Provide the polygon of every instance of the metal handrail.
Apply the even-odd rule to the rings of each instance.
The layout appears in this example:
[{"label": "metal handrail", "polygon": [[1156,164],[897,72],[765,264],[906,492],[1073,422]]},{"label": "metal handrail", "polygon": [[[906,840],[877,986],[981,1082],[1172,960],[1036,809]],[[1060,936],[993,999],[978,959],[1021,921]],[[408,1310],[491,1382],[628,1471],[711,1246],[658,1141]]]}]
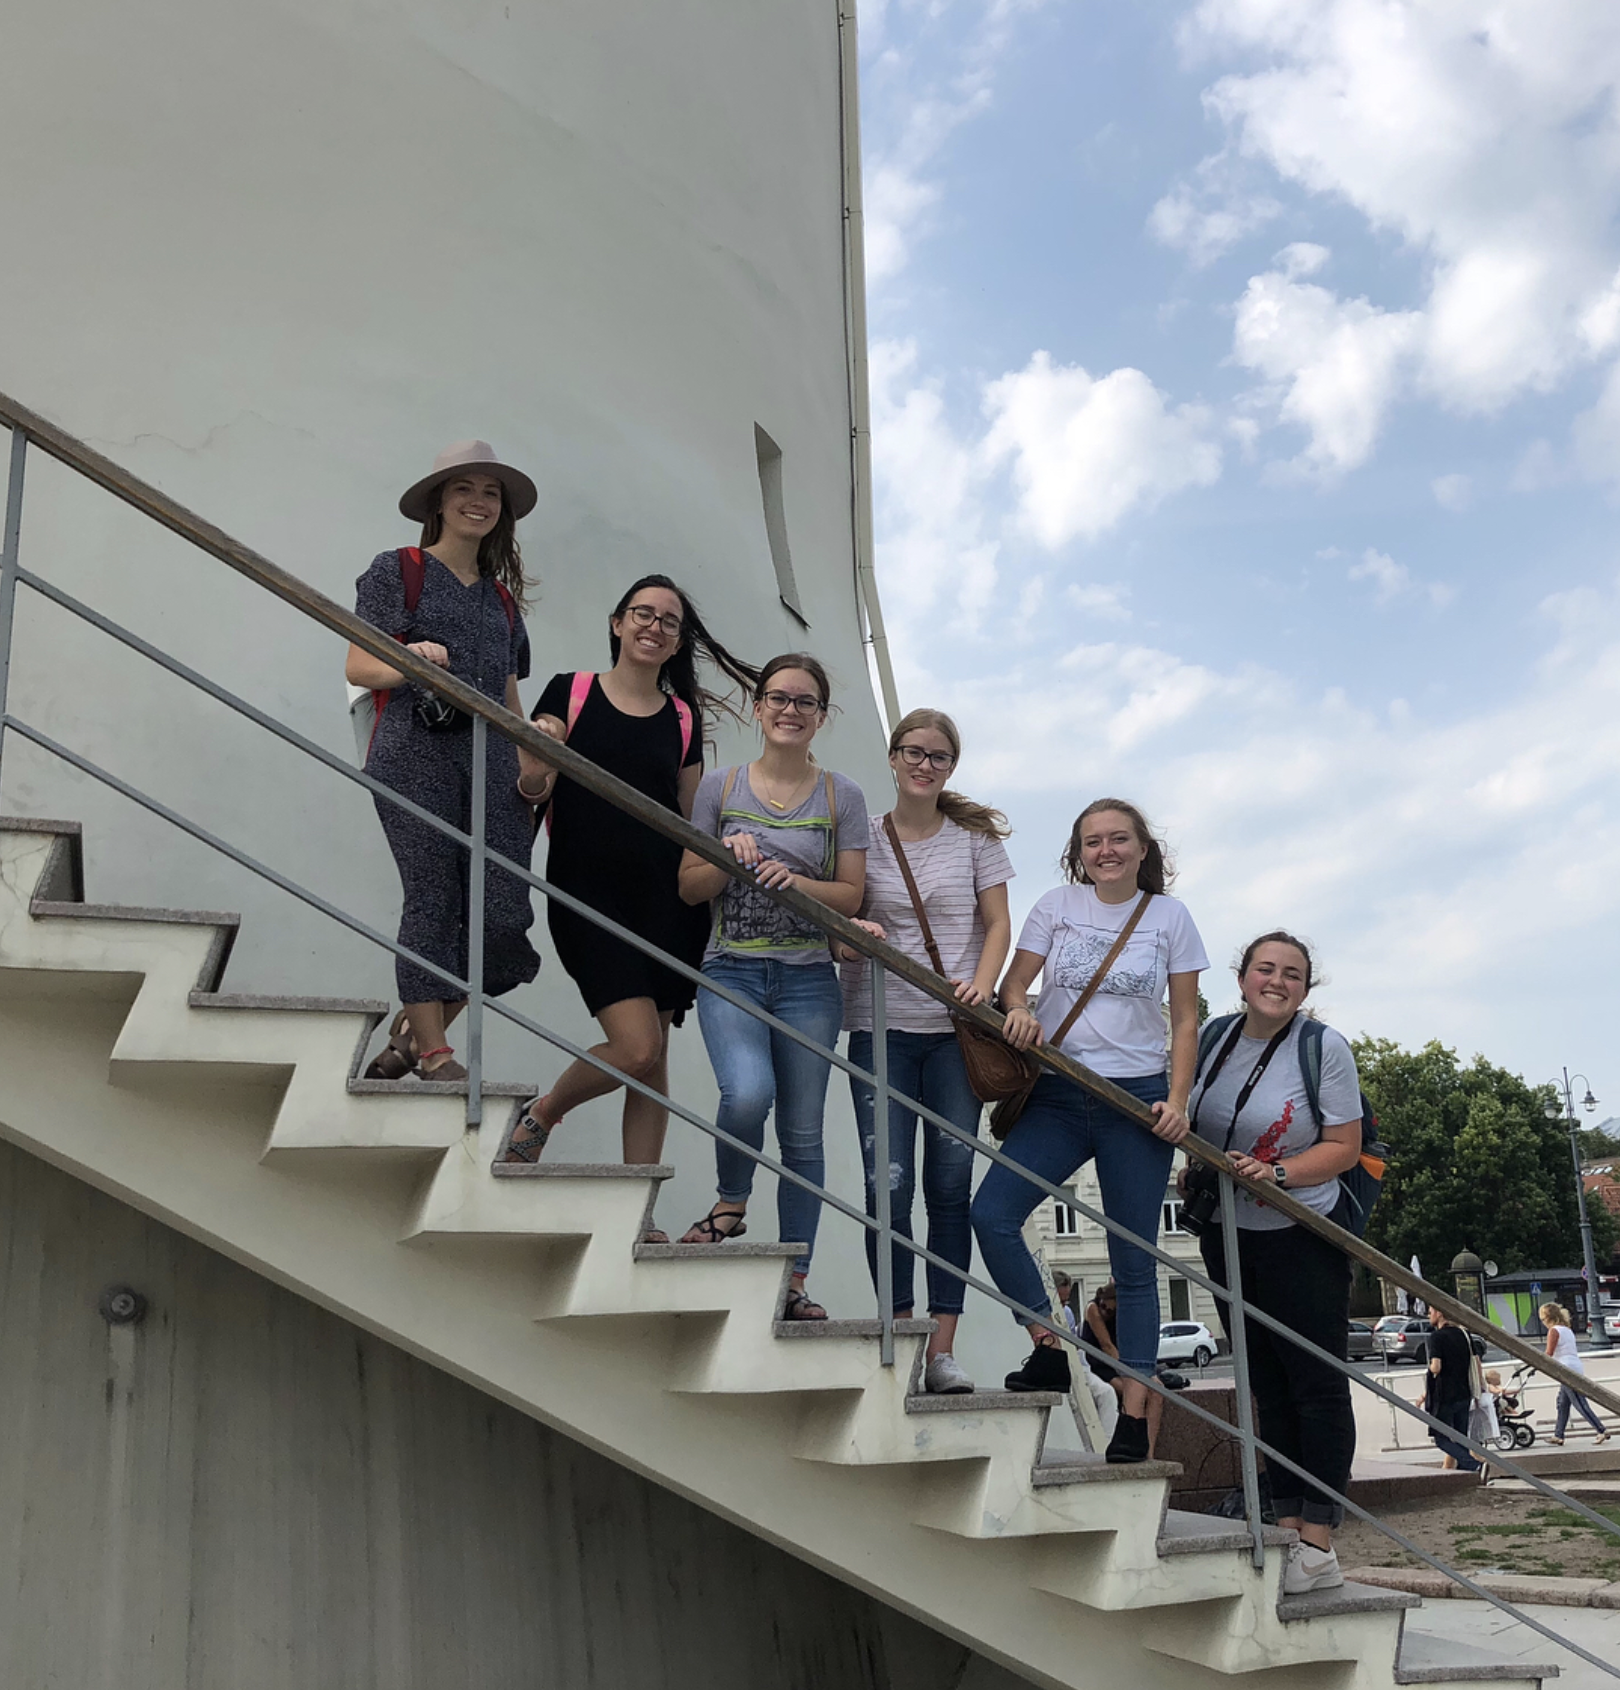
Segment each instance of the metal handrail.
[{"label": "metal handrail", "polygon": [[[443,670],[421,658],[318,591],[36,413],[0,393],[0,420],[14,430],[14,477],[20,487],[15,441],[18,434],[88,479],[382,661],[559,769],[563,774],[736,879],[754,882],[717,840]],[[1243,1179],[1220,1151],[1191,1135],[1180,1147],[1191,1158],[1224,1173],[1294,1222],[1324,1238],[1389,1282],[1441,1310],[1449,1320],[1489,1338],[1515,1357],[1620,1415],[1620,1398],[1496,1327],[1481,1314],[1274,1186]],[[1002,1017],[987,1006],[963,1007],[936,974],[808,895],[790,887],[772,890],[772,896],[809,922],[883,966],[935,1000],[999,1033]],[[1063,1053],[1041,1045],[1031,1052],[1042,1066],[1065,1077],[1151,1131],[1152,1113],[1131,1095]]]},{"label": "metal handrail", "polygon": [[[1311,1476],[1256,1436],[1245,1389],[1245,1317],[1256,1320],[1386,1400],[1611,1532],[1613,1523],[1495,1451],[1486,1449],[1323,1351],[1242,1297],[1232,1193],[1239,1184],[1373,1266],[1449,1313],[1452,1299],[1276,1189],[1241,1180],[1220,1153],[1192,1138],[1183,1148],[1219,1171],[1231,1288],[1219,1284],[1015,1161],[888,1084],[883,980],[887,969],[960,1013],[963,1008],[937,976],[804,894],[774,892],[774,897],[874,961],[874,1071],[862,1069],[488,847],[483,836],[484,741],[489,725],[739,879],[751,879],[712,839],[435,667],[427,664],[331,602],[82,445],[0,397],[0,416],[13,430],[7,509],[0,544],[0,732],[14,731],[393,953],[409,958],[469,996],[469,1125],[477,1125],[483,1008],[489,1009],[651,1099],[878,1234],[878,1286],[884,1363],[894,1361],[890,1250],[895,1242],[1091,1356],[1104,1353],[1050,1316],[1028,1308],[891,1228],[886,1180],[874,1179],[875,1215],[869,1215],[562,1036],[501,1003],[481,1003],[482,876],[490,861],[788,1035],[876,1090],[875,1168],[887,1167],[888,1101],[892,1097],[1050,1196],[1170,1265],[1243,1314],[1228,1319],[1238,1377],[1238,1429],[1185,1399],[1179,1406],[1240,1441],[1247,1517],[1257,1564],[1264,1562],[1254,1452],[1310,1480]],[[20,582],[468,848],[473,891],[467,980],[427,961],[7,712],[6,697],[14,592]],[[19,565],[22,462],[30,438],[83,474],[406,674],[457,705],[473,717],[475,793],[470,834],[455,828]],[[1620,1673],[1416,1547],[1354,1503],[1312,1478],[1318,1488],[1469,1589],[1619,1678]],[[1584,1376],[1568,1372],[1457,1303],[1462,1326],[1481,1326],[1498,1345],[1619,1412],[1620,1403]],[[1149,1128],[1152,1114],[1129,1094],[1062,1055],[1042,1048],[1037,1058]],[[1113,1358],[1119,1371],[1165,1396],[1166,1386]],[[994,1012],[975,1012],[978,1020],[999,1029]]]}]

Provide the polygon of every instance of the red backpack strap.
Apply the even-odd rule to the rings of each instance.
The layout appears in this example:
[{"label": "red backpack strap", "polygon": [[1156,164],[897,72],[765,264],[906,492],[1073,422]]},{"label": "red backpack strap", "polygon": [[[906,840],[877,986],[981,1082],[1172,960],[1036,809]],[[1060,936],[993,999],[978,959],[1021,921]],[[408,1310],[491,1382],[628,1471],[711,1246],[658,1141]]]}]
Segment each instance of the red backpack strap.
[{"label": "red backpack strap", "polygon": [[421,548],[399,548],[398,556],[404,591],[405,607],[408,613],[414,614],[422,594],[425,580],[425,564]]},{"label": "red backpack strap", "polygon": [[673,699],[679,723],[681,738],[681,753],[678,768],[684,768],[692,743],[694,731],[694,723],[693,714],[689,705],[678,696]]},{"label": "red backpack strap", "polygon": [[509,590],[502,582],[496,581],[496,589],[509,623],[509,631],[515,631],[515,626],[517,613],[515,601]]},{"label": "red backpack strap", "polygon": [[582,672],[574,673],[572,679],[565,723],[565,740],[570,737],[589,694],[592,682],[596,679],[595,672]]}]

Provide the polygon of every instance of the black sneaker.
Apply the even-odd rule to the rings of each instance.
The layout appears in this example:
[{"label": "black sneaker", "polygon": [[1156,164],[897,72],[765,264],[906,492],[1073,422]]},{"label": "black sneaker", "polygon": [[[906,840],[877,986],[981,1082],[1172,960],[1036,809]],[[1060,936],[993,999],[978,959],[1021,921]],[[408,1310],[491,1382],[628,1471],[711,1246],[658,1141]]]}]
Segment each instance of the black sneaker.
[{"label": "black sneaker", "polygon": [[1118,1418],[1115,1431],[1106,1451],[1106,1461],[1110,1464],[1133,1464],[1143,1462],[1148,1458],[1149,1440],[1147,1417],[1131,1416],[1121,1413]]},{"label": "black sneaker", "polygon": [[1065,1346],[1037,1344],[1020,1369],[1007,1375],[1004,1382],[1007,1391],[1020,1392],[1050,1391],[1067,1394],[1071,1387],[1070,1365]]}]

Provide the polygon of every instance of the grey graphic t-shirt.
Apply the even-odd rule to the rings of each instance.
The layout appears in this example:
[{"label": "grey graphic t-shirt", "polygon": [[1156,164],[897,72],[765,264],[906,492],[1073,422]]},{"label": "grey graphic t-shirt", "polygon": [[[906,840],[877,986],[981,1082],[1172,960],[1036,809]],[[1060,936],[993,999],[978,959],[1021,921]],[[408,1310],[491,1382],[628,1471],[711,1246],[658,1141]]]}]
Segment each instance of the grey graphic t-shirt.
[{"label": "grey graphic t-shirt", "polygon": [[[1229,1035],[1223,1036],[1206,1065],[1206,1077],[1194,1086],[1188,1110],[1196,1132],[1209,1143],[1271,1163],[1317,1144],[1321,1134],[1307,1098],[1297,1045],[1304,1017],[1297,1014],[1289,1035],[1278,1048],[1234,1126],[1233,1105],[1263,1055],[1268,1041],[1243,1035],[1211,1084],[1206,1078]],[[1332,1125],[1361,1121],[1360,1089],[1354,1058],[1347,1040],[1331,1028],[1324,1028],[1320,1085],[1322,1122]],[[1236,1192],[1238,1225],[1255,1230],[1278,1230],[1294,1223],[1240,1189]],[[1331,1214],[1339,1199],[1341,1185],[1336,1177],[1318,1185],[1287,1188],[1304,1206],[1324,1215]]]},{"label": "grey graphic t-shirt", "polygon": [[[722,839],[738,833],[752,833],[764,855],[786,864],[793,873],[816,879],[831,879],[839,851],[869,849],[870,825],[864,794],[856,782],[839,774],[819,777],[807,797],[791,809],[779,813],[752,789],[746,765],[709,771],[698,786],[692,814],[693,825]],[[804,963],[829,960],[825,935],[762,890],[732,879],[712,905],[713,925],[704,960],[726,954]]]}]

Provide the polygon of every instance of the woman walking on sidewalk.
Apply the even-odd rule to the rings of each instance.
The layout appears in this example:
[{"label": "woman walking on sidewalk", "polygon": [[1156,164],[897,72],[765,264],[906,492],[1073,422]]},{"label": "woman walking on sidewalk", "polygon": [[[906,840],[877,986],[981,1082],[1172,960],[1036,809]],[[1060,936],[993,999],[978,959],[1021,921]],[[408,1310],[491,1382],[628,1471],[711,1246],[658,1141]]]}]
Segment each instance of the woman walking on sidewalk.
[{"label": "woman walking on sidewalk", "polygon": [[[872,821],[862,925],[949,981],[962,1004],[975,1005],[991,998],[1012,940],[1007,885],[1014,873],[1002,841],[1009,832],[1004,815],[945,787],[960,757],[960,735],[949,715],[921,708],[904,717],[891,735],[888,758],[898,792],[892,812]],[[889,1173],[892,1225],[897,1235],[911,1239],[919,1117],[900,1097],[913,1098],[975,1136],[983,1107],[973,1092],[948,1009],[896,976],[886,980],[887,1073],[896,1094],[889,1106]],[[924,1122],[922,1178],[930,1251],[967,1272],[971,1257],[970,1196],[975,1155],[970,1145]],[[927,1265],[928,1311],[937,1327],[928,1344],[924,1383],[928,1392],[965,1394],[975,1387],[951,1353],[965,1295],[964,1280]],[[870,1072],[874,1049],[871,965],[858,952],[839,946],[849,1059]],[[867,1214],[876,1216],[874,1087],[851,1076],[850,1082],[865,1171]],[[898,1243],[892,1247],[893,1309],[896,1319],[912,1316],[916,1257]],[[877,1234],[865,1231],[869,1270],[877,1278]]]},{"label": "woman walking on sidewalk", "polygon": [[[1546,1303],[1537,1312],[1547,1331],[1546,1354],[1571,1371],[1584,1375],[1585,1369],[1569,1320],[1568,1312],[1555,1303]],[[1571,1409],[1576,1409],[1598,1433],[1597,1442],[1606,1442],[1610,1435],[1584,1395],[1560,1383],[1557,1396],[1555,1432],[1548,1441],[1559,1446],[1564,1442]]]},{"label": "woman walking on sidewalk", "polygon": [[[515,523],[533,508],[538,495],[527,475],[499,462],[488,443],[472,440],[441,452],[432,472],[403,494],[399,511],[422,526],[420,546],[380,553],[357,583],[356,614],[412,651],[520,715],[518,683],[530,673],[529,641],[521,613],[525,583]],[[400,671],[351,644],[345,666],[348,682],[374,691],[378,710],[365,764],[367,773],[465,833],[471,830],[472,718],[406,682]],[[468,967],[468,850],[396,805],[378,796],[375,805],[404,889],[398,943],[460,979]],[[465,1007],[465,994],[416,962],[401,956],[394,967],[403,1008],[391,1026],[388,1044],[366,1070],[366,1078],[464,1081],[468,1074],[447,1043],[447,1029]],[[483,992],[495,997],[535,978],[541,963],[527,936],[534,917],[528,885],[491,863],[485,876]],[[492,732],[486,736],[486,840],[490,849],[527,868],[532,847],[531,809],[517,793],[518,759],[513,744]]]},{"label": "woman walking on sidewalk", "polygon": [[[819,767],[810,748],[828,713],[831,687],[822,664],[807,653],[788,653],[769,660],[754,691],[754,710],[762,735],[761,754],[751,763],[708,773],[698,788],[691,821],[714,836],[755,879],[751,886],[690,852],[683,854],[679,874],[680,895],[690,904],[712,904],[713,926],[703,965],[703,974],[830,1049],[838,1037],[843,1002],[824,932],[767,894],[791,887],[850,917],[862,902],[870,827],[864,796],[855,781]],[[829,1062],[707,989],[698,995],[699,1022],[720,1090],[717,1126],[757,1150],[763,1148],[765,1118],[773,1109],[782,1165],[824,1186],[823,1117]],[[793,1267],[783,1315],[795,1321],[827,1318],[805,1289],[821,1209],[820,1199],[790,1180],[778,1179],[779,1239],[803,1246]],[[718,1201],[680,1240],[711,1245],[742,1236],[757,1164],[741,1151],[717,1139]]]}]

